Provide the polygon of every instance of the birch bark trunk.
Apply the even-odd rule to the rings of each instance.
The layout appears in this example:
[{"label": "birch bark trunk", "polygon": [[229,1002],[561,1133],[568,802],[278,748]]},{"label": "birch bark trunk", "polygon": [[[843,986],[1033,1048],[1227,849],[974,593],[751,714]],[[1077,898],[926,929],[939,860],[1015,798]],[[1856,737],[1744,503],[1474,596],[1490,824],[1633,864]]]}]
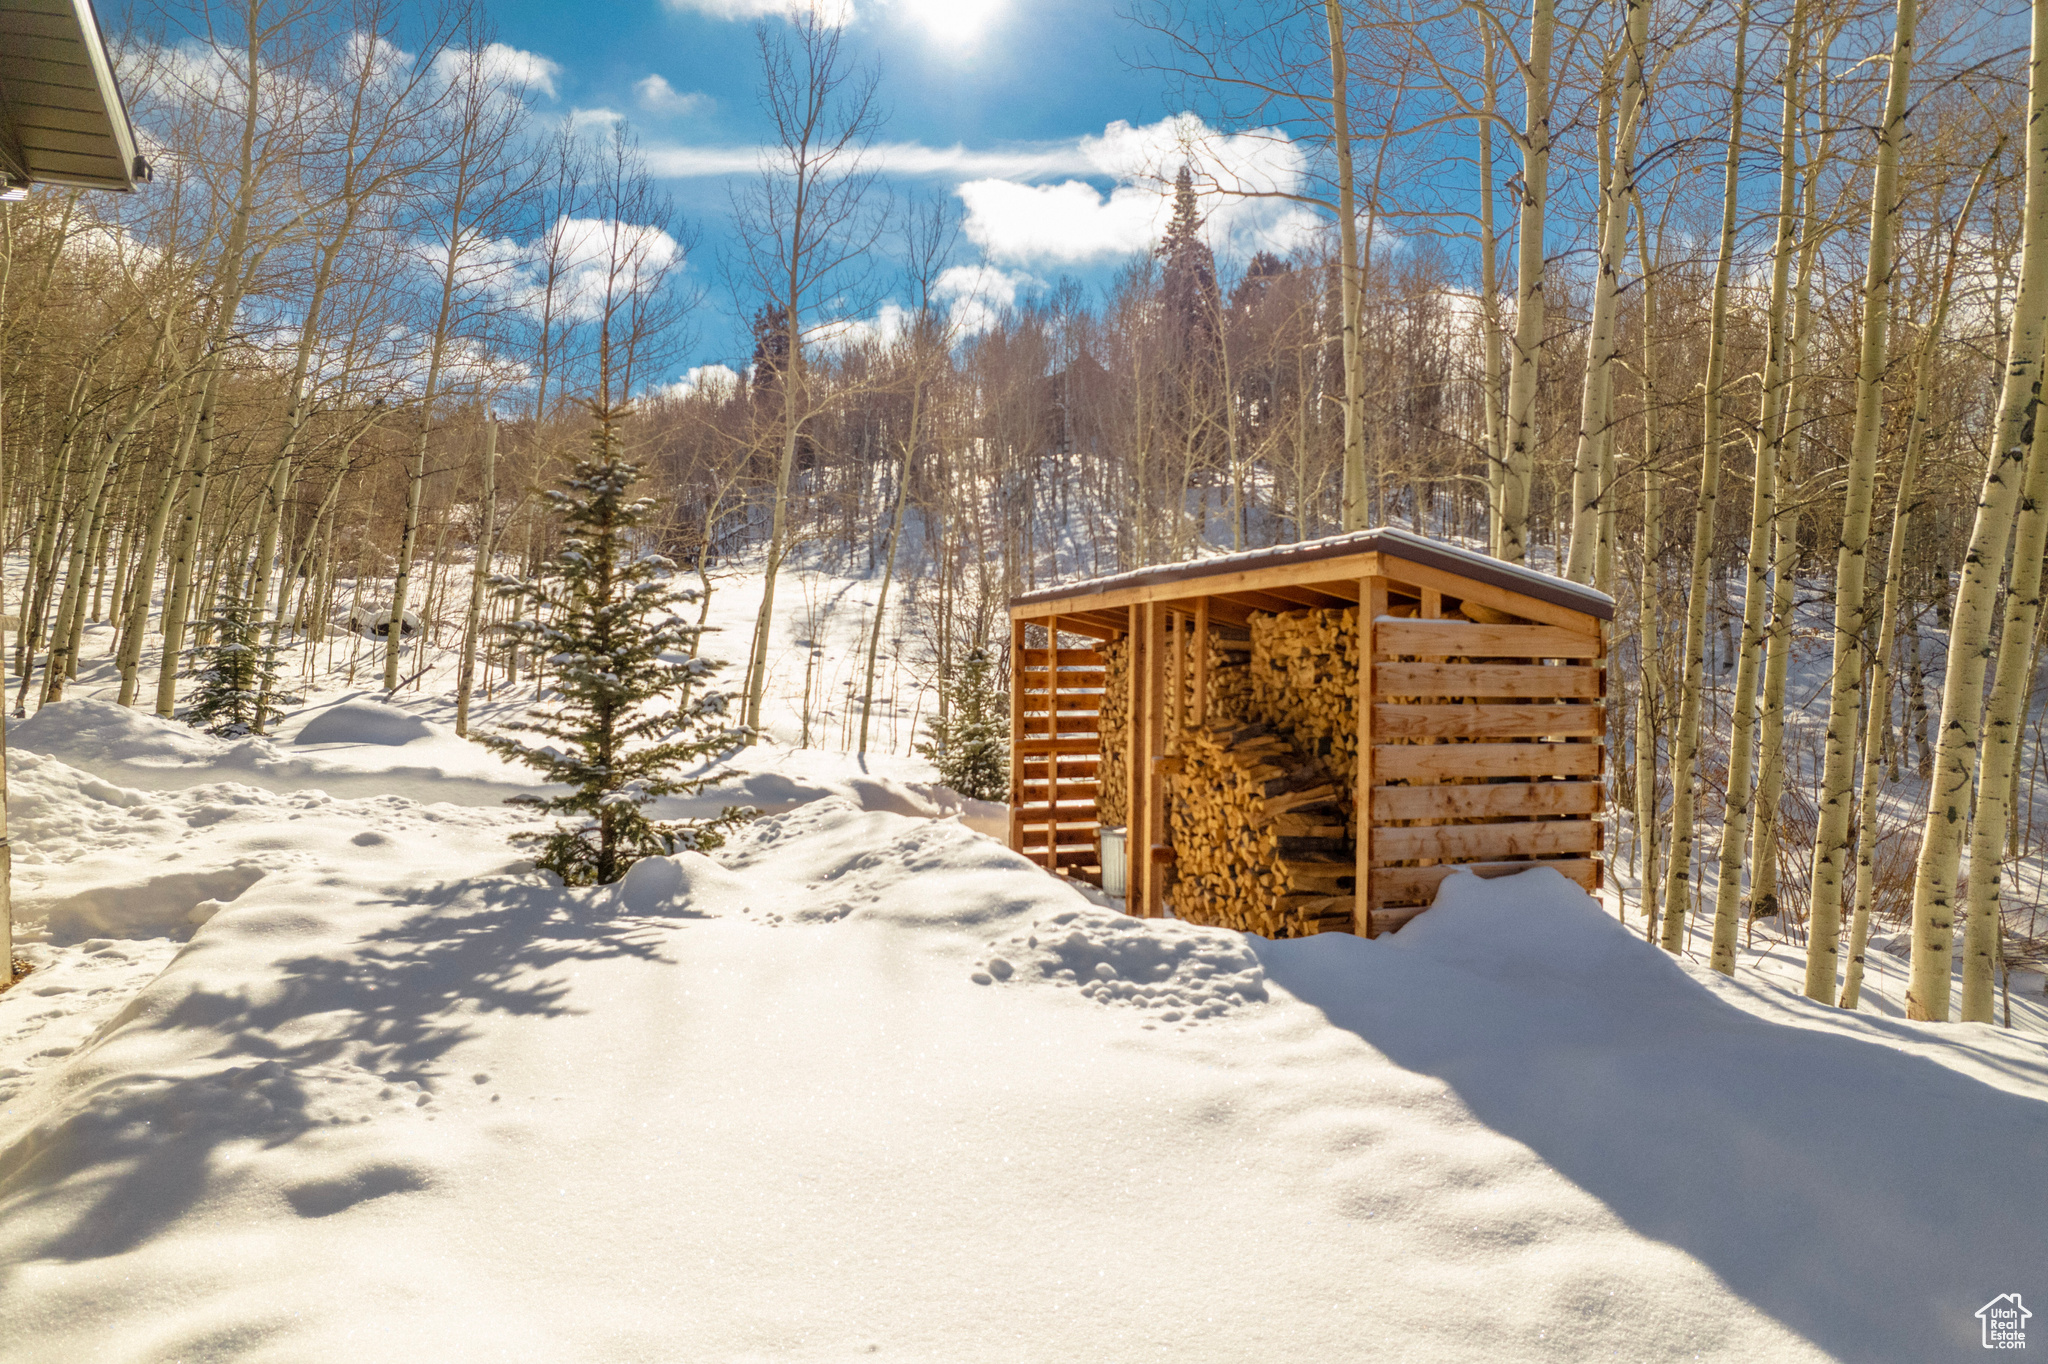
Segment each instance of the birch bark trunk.
[{"label": "birch bark trunk", "polygon": [[1670,850],[1663,895],[1667,911],[1660,945],[1675,954],[1684,951],[1686,922],[1683,912],[1691,870],[1696,785],[1707,640],[1706,612],[1720,480],[1723,431],[1721,403],[1726,361],[1727,299],[1734,244],[1746,72],[1749,7],[1746,1],[1738,7],[1736,45],[1719,244],[1711,298],[1705,384],[1701,475],[1694,530],[1678,721],[1673,754],[1674,793]]},{"label": "birch bark trunk", "polygon": [[1741,633],[1732,701],[1729,765],[1723,810],[1710,963],[1712,969],[1732,976],[1742,900],[1741,879],[1753,808],[1751,750],[1755,735],[1756,695],[1773,532],[1778,520],[1775,444],[1767,435],[1774,427],[1783,371],[1788,290],[1795,224],[1796,142],[1804,36],[1805,5],[1795,2],[1788,31],[1788,45],[1782,79],[1778,216],[1773,252],[1762,417],[1755,449],[1752,510],[1745,564],[1745,583]]},{"label": "birch bark trunk", "polygon": [[1928,807],[1915,872],[1911,965],[1907,997],[1908,1017],[1946,1022],[1950,1006],[1955,891],[1978,754],[1985,674],[1991,657],[1990,629],[2029,448],[2033,442],[2040,400],[2043,329],[2048,320],[2048,0],[2035,0],[2032,13],[2025,179],[2025,220],[2020,279],[2011,317],[2004,382],[1985,473],[1954,603]]},{"label": "birch bark trunk", "polygon": [[1517,313],[1510,363],[1507,409],[1507,457],[1503,488],[1499,558],[1512,563],[1526,562],[1528,545],[1528,514],[1535,455],[1535,402],[1544,320],[1545,220],[1550,139],[1548,123],[1555,16],[1554,0],[1535,0],[1530,26],[1529,53],[1522,73],[1526,97],[1525,127],[1521,138],[1523,184],[1517,247]]},{"label": "birch bark trunk", "polygon": [[495,545],[497,425],[496,420],[487,416],[485,424],[481,498],[483,518],[475,553],[470,594],[465,621],[458,683],[455,726],[458,736],[467,737],[483,608]]},{"label": "birch bark trunk", "polygon": [[[1612,164],[1603,180],[1596,280],[1588,336],[1586,365],[1571,493],[1572,518],[1565,576],[1572,582],[1591,583],[1598,569],[1603,515],[1610,497],[1606,450],[1611,449],[1612,379],[1618,299],[1618,273],[1626,251],[1627,222],[1632,193],[1633,154],[1643,87],[1643,53],[1647,43],[1649,0],[1626,0],[1624,75],[1615,119]],[[1603,109],[1601,137],[1604,143],[1608,122]]]},{"label": "birch bark trunk", "polygon": [[[1891,735],[1891,664],[1901,604],[1905,549],[1917,503],[1917,479],[1922,450],[1931,422],[1936,359],[1949,308],[1963,230],[1983,186],[2004,147],[2004,137],[1981,168],[1956,219],[1933,312],[1917,348],[1913,402],[1894,509],[1880,611],[1874,627],[1870,695],[1862,744],[1862,774],[1858,805],[1857,878],[1851,918],[1848,959],[1838,1005],[1847,1011],[1858,1008],[1875,888],[1874,870],[1880,771],[1884,769],[1880,751]],[[1984,1020],[1989,1021],[1989,978],[1984,984]]]},{"label": "birch bark trunk", "polygon": [[1848,462],[1845,506],[1836,564],[1833,654],[1807,950],[1805,994],[1827,1004],[1837,1000],[1843,876],[1847,852],[1858,720],[1862,704],[1868,544],[1883,403],[1896,222],[1899,210],[1898,169],[1902,144],[1910,137],[1908,98],[1918,0],[1898,0],[1884,114],[1879,130],[1873,185],[1869,250],[1863,299],[1855,416]]}]

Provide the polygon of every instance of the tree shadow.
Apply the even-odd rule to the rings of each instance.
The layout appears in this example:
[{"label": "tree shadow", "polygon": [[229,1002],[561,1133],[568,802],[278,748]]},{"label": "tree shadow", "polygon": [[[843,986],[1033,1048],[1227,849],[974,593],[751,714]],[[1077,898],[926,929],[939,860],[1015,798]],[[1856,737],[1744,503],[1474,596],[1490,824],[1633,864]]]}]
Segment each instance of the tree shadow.
[{"label": "tree shadow", "polygon": [[[475,1016],[490,1013],[548,1017],[579,1013],[560,967],[615,957],[671,964],[662,946],[677,920],[708,917],[687,911],[652,914],[627,911],[611,889],[571,893],[531,877],[449,883],[364,902],[368,910],[395,907],[405,914],[398,922],[325,951],[279,960],[275,978],[247,988],[215,991],[168,972],[109,1024],[102,1037],[147,1013],[150,1032],[204,1039],[163,1071],[125,1070],[106,1079],[0,1151],[0,1217],[30,1234],[10,1238],[13,1259],[75,1262],[124,1253],[158,1236],[235,1174],[219,1155],[232,1142],[278,1148],[333,1124],[334,1075],[431,1092],[444,1077],[450,1050],[476,1035]],[[235,905],[261,908],[260,896]]]},{"label": "tree shadow", "polygon": [[1739,1296],[1841,1359],[1926,1361],[1979,1345],[1975,1310],[2000,1292],[2048,1290],[2048,1106],[1875,1041],[1766,1021],[1716,997],[1649,946],[1622,935],[1582,971],[1518,970],[1508,955],[1475,963],[1439,951],[1328,937],[1258,947],[1270,979],[1406,1069],[1444,1080],[1479,1122],[1526,1146],[1635,1230],[1693,1256]]}]

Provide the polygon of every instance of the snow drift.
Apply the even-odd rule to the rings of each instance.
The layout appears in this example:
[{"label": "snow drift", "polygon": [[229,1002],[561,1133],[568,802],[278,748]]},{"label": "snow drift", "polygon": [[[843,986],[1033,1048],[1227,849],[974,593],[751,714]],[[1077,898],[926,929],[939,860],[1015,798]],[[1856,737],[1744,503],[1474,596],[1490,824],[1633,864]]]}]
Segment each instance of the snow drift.
[{"label": "snow drift", "polygon": [[[616,886],[567,892],[523,871],[504,844],[512,813],[220,786],[147,794],[35,758],[31,840],[79,848],[96,883],[134,877],[136,847],[205,872],[258,862],[264,875],[215,907],[153,981],[52,1056],[18,1042],[0,1126],[0,1278],[7,1359],[1131,1359],[1935,1359],[1976,1346],[1975,1308],[1996,1293],[2036,1288],[2048,1255],[2048,1199],[2031,1175],[2048,1155],[2048,1065],[2036,1041],[1803,1011],[1792,1026],[1765,1021],[1634,938],[1554,875],[1448,882],[1439,906],[1393,939],[1278,942],[1110,913],[954,819],[895,814],[829,795],[749,826],[720,855],[652,859]],[[0,998],[0,1040],[50,1001],[20,988]]]}]

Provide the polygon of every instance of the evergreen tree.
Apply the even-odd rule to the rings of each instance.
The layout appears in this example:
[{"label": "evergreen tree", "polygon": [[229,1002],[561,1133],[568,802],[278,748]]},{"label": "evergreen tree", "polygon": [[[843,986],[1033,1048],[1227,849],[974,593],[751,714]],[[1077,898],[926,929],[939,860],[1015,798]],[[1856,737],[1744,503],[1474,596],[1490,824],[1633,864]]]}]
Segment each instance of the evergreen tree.
[{"label": "evergreen tree", "polygon": [[501,628],[518,643],[544,652],[553,668],[556,700],[506,728],[540,735],[540,745],[502,734],[479,736],[483,745],[570,788],[563,796],[516,796],[511,802],[565,817],[552,832],[514,836],[541,844],[535,864],[571,885],[611,883],[643,857],[719,846],[725,829],[751,814],[731,807],[714,820],[656,822],[643,808],[659,796],[696,793],[723,777],[685,779],[675,774],[681,765],[726,751],[742,734],[726,722],[727,697],[702,686],[720,665],[691,655],[702,628],[683,619],[682,608],[700,600],[697,590],[676,587],[670,562],[643,549],[643,530],[655,510],[652,500],[630,495],[641,471],[620,454],[618,432],[625,410],[593,403],[596,424],[590,453],[549,497],[571,533],[535,582],[495,577],[495,592],[524,608],[524,617]]},{"label": "evergreen tree", "polygon": [[1186,365],[1205,371],[1214,365],[1220,345],[1220,298],[1213,253],[1201,236],[1202,220],[1189,167],[1183,164],[1176,177],[1174,211],[1157,252],[1164,264],[1161,286],[1162,304],[1168,328]]},{"label": "evergreen tree", "polygon": [[259,620],[238,584],[223,584],[214,612],[204,621],[201,637],[212,640],[187,651],[195,661],[196,688],[182,717],[187,723],[225,739],[264,734],[280,715],[279,705],[295,703],[301,698],[282,692],[277,646],[263,642],[267,623]]},{"label": "evergreen tree", "polygon": [[947,686],[950,713],[927,721],[928,740],[917,747],[919,754],[935,764],[943,783],[961,794],[976,799],[999,801],[1009,798],[1007,702],[993,675],[993,661],[985,650],[977,647],[968,654],[958,675]]}]

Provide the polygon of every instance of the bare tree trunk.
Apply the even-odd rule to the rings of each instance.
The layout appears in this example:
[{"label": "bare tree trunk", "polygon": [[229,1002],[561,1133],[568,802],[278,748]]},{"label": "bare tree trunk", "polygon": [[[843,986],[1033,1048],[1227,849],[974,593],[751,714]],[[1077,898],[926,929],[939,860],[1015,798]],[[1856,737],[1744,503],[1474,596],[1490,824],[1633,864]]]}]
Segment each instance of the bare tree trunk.
[{"label": "bare tree trunk", "polygon": [[1971,825],[1970,870],[1964,943],[1960,1019],[1965,1022],[1993,1022],[1993,986],[2002,948],[2001,890],[2004,851],[2027,702],[2036,661],[2035,633],[2041,613],[2044,555],[2048,555],[2048,432],[2037,422],[2027,461],[1992,690],[1986,705],[1977,777],[1977,802]]},{"label": "bare tree trunk", "polygon": [[1344,369],[1344,453],[1342,469],[1342,528],[1347,531],[1366,529],[1369,515],[1366,483],[1361,322],[1363,304],[1357,234],[1354,171],[1349,129],[1348,61],[1342,0],[1325,0],[1331,69],[1333,149],[1338,177],[1342,361]]},{"label": "bare tree trunk", "polygon": [[[135,575],[118,657],[120,680],[118,704],[133,707],[138,689],[140,662],[155,583],[157,565],[172,512],[177,506],[197,435],[199,402],[194,402],[191,420],[181,422],[181,437],[171,468],[146,534]],[[166,611],[169,588],[166,581]]]},{"label": "bare tree trunk", "polygon": [[1933,774],[1915,876],[1912,953],[1906,1011],[1911,1018],[1945,1022],[1949,1015],[1955,889],[1977,760],[1984,677],[1990,655],[1990,629],[2028,451],[2034,436],[2040,399],[2043,328],[2048,321],[2048,0],[2035,0],[2032,11],[2025,177],[2025,225],[2019,286],[2011,317],[2003,389],[1983,483],[1953,611]]},{"label": "bare tree trunk", "polygon": [[1895,232],[1899,206],[1898,169],[1901,145],[1911,134],[1906,121],[1918,0],[1898,0],[1885,106],[1878,137],[1857,380],[1857,402],[1847,469],[1847,489],[1836,567],[1833,656],[1819,815],[1817,819],[1804,993],[1810,998],[1832,1005],[1838,997],[1837,973],[1840,943],[1843,875],[1846,863],[1864,664],[1868,540],[1882,421]]},{"label": "bare tree trunk", "polygon": [[1486,457],[1486,477],[1488,552],[1499,557],[1502,498],[1506,470],[1504,413],[1502,409],[1501,354],[1503,330],[1499,314],[1498,245],[1494,214],[1495,194],[1492,139],[1497,96],[1495,73],[1495,37],[1493,29],[1483,21],[1478,25],[1484,52],[1484,82],[1482,116],[1479,120],[1478,170],[1480,191],[1479,228],[1482,340],[1484,445]]},{"label": "bare tree trunk", "polygon": [[[1857,877],[1851,922],[1848,960],[1838,1004],[1849,1011],[1858,1008],[1875,889],[1874,858],[1878,827],[1879,773],[1884,769],[1878,751],[1891,732],[1891,664],[1900,609],[1905,552],[1918,497],[1916,486],[1921,453],[1932,418],[1933,395],[1940,340],[1947,318],[1963,228],[2004,145],[2004,137],[1980,170],[1956,219],[1935,304],[1915,358],[1915,388],[1890,537],[1882,596],[1873,645],[1870,692],[1862,750],[1863,765],[1858,806]],[[1988,1019],[1990,987],[1986,979],[1984,1008]]]},{"label": "bare tree trunk", "polygon": [[1685,950],[1685,915],[1681,913],[1690,876],[1702,702],[1707,645],[1706,612],[1720,480],[1723,433],[1721,403],[1725,369],[1727,298],[1735,233],[1747,55],[1749,4],[1744,0],[1738,7],[1734,81],[1731,87],[1730,127],[1725,161],[1721,227],[1709,322],[1700,485],[1695,521],[1678,720],[1672,763],[1674,790],[1671,842],[1663,897],[1667,910],[1661,944],[1669,952]]},{"label": "bare tree trunk", "polygon": [[[1626,0],[1624,72],[1616,120],[1611,169],[1603,177],[1597,268],[1573,475],[1570,544],[1564,575],[1573,582],[1591,583],[1596,575],[1603,514],[1610,500],[1612,384],[1619,270],[1626,251],[1627,222],[1632,195],[1633,152],[1643,87],[1642,53],[1647,44],[1649,0]],[[1599,130],[1604,145],[1608,123],[1604,108]]]},{"label": "bare tree trunk", "polygon": [[496,463],[498,430],[496,420],[487,415],[485,425],[481,491],[482,523],[477,542],[470,594],[465,621],[456,703],[456,731],[459,736],[467,736],[482,615],[495,545],[496,523]]},{"label": "bare tree trunk", "polygon": [[1642,269],[1642,336],[1638,377],[1641,385],[1644,431],[1643,470],[1643,555],[1638,607],[1640,685],[1637,712],[1635,783],[1636,838],[1643,850],[1640,892],[1647,941],[1656,938],[1659,911],[1657,789],[1658,752],[1655,719],[1662,697],[1659,616],[1662,591],[1661,557],[1661,423],[1656,386],[1657,281],[1648,226],[1637,194],[1638,254]]},{"label": "bare tree trunk", "polygon": [[1519,564],[1527,558],[1529,500],[1535,460],[1535,403],[1544,320],[1545,218],[1550,145],[1549,112],[1555,0],[1534,0],[1528,58],[1523,70],[1526,99],[1525,127],[1522,134],[1523,186],[1517,249],[1517,316],[1511,355],[1507,408],[1507,466],[1502,494],[1502,529],[1498,557]]},{"label": "bare tree trunk", "polygon": [[210,369],[202,387],[194,457],[185,473],[177,541],[169,573],[161,622],[163,643],[158,678],[155,713],[164,718],[174,717],[178,666],[190,613],[190,602],[215,443],[214,385],[217,373]]},{"label": "bare tree trunk", "polygon": [[1783,78],[1778,221],[1774,247],[1763,419],[1754,462],[1752,512],[1746,556],[1742,628],[1732,702],[1729,766],[1724,801],[1710,966],[1732,976],[1740,915],[1743,860],[1752,811],[1751,750],[1755,726],[1757,676],[1761,659],[1773,529],[1777,520],[1777,487],[1774,444],[1765,433],[1773,429],[1782,372],[1789,270],[1793,244],[1796,177],[1795,138],[1803,48],[1804,4],[1794,2]]}]

